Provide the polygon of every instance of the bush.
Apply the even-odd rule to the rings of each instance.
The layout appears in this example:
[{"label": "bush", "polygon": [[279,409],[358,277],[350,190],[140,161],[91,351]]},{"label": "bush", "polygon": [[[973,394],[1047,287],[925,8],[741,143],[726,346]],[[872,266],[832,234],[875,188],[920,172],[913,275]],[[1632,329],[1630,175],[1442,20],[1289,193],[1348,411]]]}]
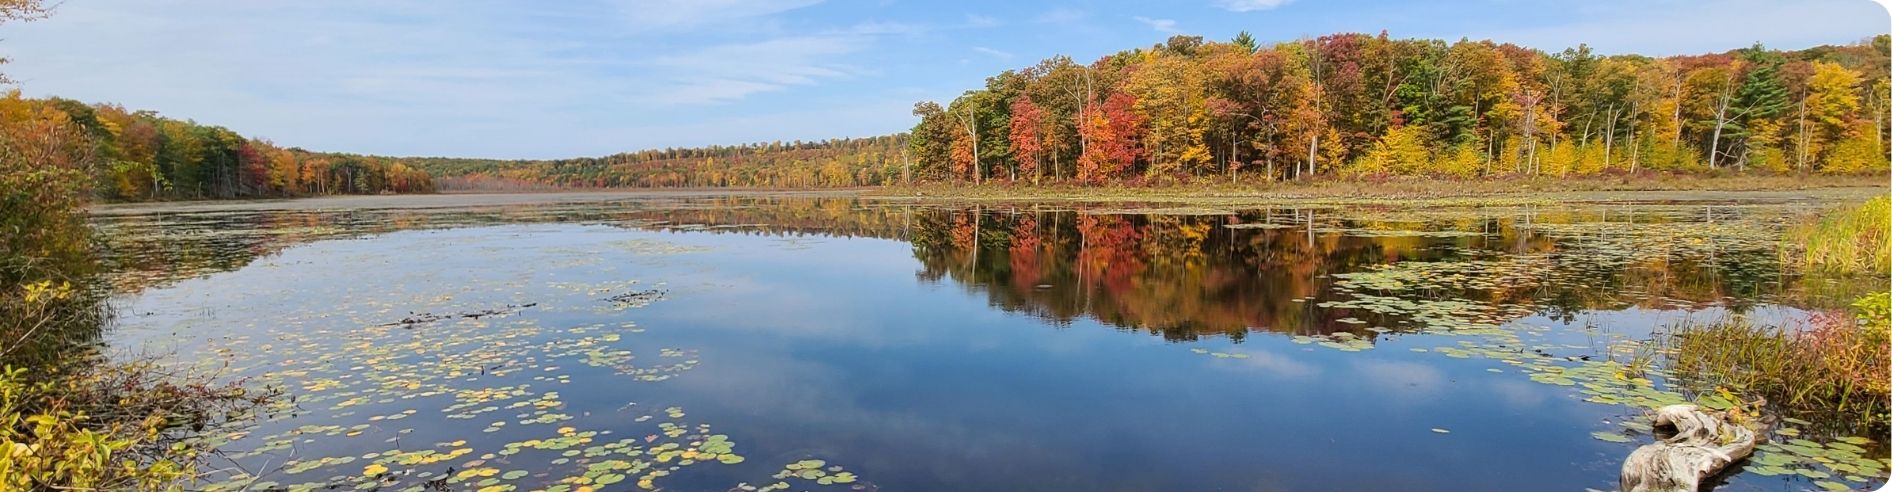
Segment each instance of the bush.
[{"label": "bush", "polygon": [[102,293],[86,287],[96,283],[97,266],[90,229],[83,210],[93,163],[92,147],[66,114],[42,101],[25,100],[15,91],[0,98],[0,211],[0,304],[0,396],[0,491],[81,490],[180,490],[192,476],[197,451],[185,443],[191,429],[200,429],[262,402],[235,385],[211,385],[169,375],[150,362],[116,363],[99,359],[92,351],[105,321]]},{"label": "bush", "polygon": [[121,364],[50,379],[35,378],[27,369],[10,367],[0,371],[0,490],[181,490],[195,474],[194,463],[199,451],[184,441],[185,433],[173,430],[206,426],[261,403],[265,398],[246,396],[241,386],[175,385],[152,364]]},{"label": "bush", "polygon": [[0,362],[47,355],[38,341],[84,331],[69,329],[74,326],[96,326],[97,311],[83,280],[95,271],[90,231],[83,214],[83,199],[89,187],[90,148],[65,113],[41,102],[22,99],[16,90],[0,99],[0,151],[0,209],[7,212],[0,215]]}]

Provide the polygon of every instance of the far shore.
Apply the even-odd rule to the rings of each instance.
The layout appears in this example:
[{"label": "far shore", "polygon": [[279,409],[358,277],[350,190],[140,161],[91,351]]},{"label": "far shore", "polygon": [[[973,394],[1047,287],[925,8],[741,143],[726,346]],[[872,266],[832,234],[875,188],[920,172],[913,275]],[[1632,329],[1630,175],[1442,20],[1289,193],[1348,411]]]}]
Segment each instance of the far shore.
[{"label": "far shore", "polygon": [[761,197],[835,197],[856,196],[862,192],[858,189],[774,190],[708,188],[704,189],[581,189],[514,192],[449,192],[429,194],[339,195],[313,197],[253,200],[209,200],[95,204],[88,209],[92,215],[122,215],[156,213],[279,210],[289,211],[310,210],[387,209],[443,208],[617,201],[631,200],[699,198],[734,196]]},{"label": "far shore", "polygon": [[1713,178],[1658,176],[1629,178],[1553,179],[1549,178],[1466,181],[1415,179],[1383,181],[1324,180],[1309,182],[1213,184],[1200,183],[1170,186],[1087,186],[1064,184],[1033,187],[1023,182],[994,182],[983,184],[931,184],[831,189],[679,188],[559,189],[508,192],[470,191],[401,195],[351,195],[255,200],[216,200],[94,204],[89,210],[94,216],[157,213],[280,210],[413,209],[728,197],[787,198],[823,198],[854,197],[867,200],[965,202],[1019,201],[1083,203],[1150,203],[1229,206],[1285,204],[1343,205],[1352,204],[1459,206],[1584,203],[1851,201],[1886,195],[1891,189],[1886,178],[1858,177],[1733,177]]}]

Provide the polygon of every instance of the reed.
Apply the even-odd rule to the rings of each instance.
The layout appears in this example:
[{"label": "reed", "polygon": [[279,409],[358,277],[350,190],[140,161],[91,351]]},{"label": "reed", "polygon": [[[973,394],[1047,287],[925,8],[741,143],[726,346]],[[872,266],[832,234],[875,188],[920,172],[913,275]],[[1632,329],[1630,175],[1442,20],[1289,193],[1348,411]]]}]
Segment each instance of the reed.
[{"label": "reed", "polygon": [[1888,234],[1889,222],[1892,222],[1892,197],[1880,196],[1859,205],[1834,209],[1822,214],[1819,219],[1791,227],[1787,230],[1780,249],[1785,264],[1797,264],[1808,271],[1839,274],[1892,273],[1892,234]]},{"label": "reed", "polygon": [[1665,343],[1671,372],[1688,384],[1704,388],[1724,388],[1748,398],[1761,397],[1790,413],[1819,413],[1848,416],[1857,423],[1876,430],[1891,427],[1892,383],[1885,377],[1892,369],[1892,303],[1887,293],[1875,293],[1854,303],[1852,313],[1830,312],[1812,315],[1800,326],[1759,325],[1739,317],[1705,323],[1689,322],[1671,326]]}]

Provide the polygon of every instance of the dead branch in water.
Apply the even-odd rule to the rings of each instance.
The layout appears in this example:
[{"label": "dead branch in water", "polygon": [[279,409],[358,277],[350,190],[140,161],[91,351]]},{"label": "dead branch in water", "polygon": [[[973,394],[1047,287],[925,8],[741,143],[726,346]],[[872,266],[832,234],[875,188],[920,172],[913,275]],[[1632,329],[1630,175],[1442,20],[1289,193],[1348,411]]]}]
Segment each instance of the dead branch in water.
[{"label": "dead branch in water", "polygon": [[1623,464],[1619,485],[1623,492],[1696,492],[1701,481],[1751,454],[1756,446],[1756,435],[1752,430],[1727,420],[1725,414],[1704,411],[1692,404],[1664,406],[1656,411],[1655,424],[1658,429],[1673,428],[1675,434],[1639,448],[1630,454]]}]

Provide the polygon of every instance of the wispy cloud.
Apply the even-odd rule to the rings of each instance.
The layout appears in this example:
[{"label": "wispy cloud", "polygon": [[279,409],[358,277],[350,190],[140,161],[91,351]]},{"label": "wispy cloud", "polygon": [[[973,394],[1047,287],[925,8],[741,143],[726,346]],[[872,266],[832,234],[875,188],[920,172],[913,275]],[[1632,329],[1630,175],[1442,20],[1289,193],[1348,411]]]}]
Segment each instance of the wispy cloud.
[{"label": "wispy cloud", "polygon": [[1267,10],[1273,9],[1292,2],[1294,0],[1217,0],[1216,5],[1224,9],[1236,12],[1245,12]]},{"label": "wispy cloud", "polygon": [[1147,25],[1156,31],[1170,33],[1176,33],[1180,32],[1177,28],[1177,21],[1170,19],[1157,19],[1140,16],[1136,16],[1132,19]]},{"label": "wispy cloud", "polygon": [[1804,47],[1824,43],[1852,41],[1832,39],[1836,33],[1887,33],[1887,11],[1880,6],[1854,0],[1807,0],[1792,2],[1765,0],[1720,0],[1713,9],[1684,3],[1654,2],[1634,8],[1592,9],[1559,23],[1532,26],[1497,24],[1467,34],[1475,38],[1485,37],[1553,51],[1585,42],[1599,52],[1609,54],[1634,53],[1651,55],[1704,53],[1745,46],[1759,40],[1767,40],[1770,46]]},{"label": "wispy cloud", "polygon": [[728,102],[761,92],[783,89],[789,86],[813,84],[823,80],[847,77],[859,69],[832,61],[839,56],[860,50],[868,44],[863,36],[847,35],[829,35],[780,38],[757,42],[719,45],[655,58],[649,63],[672,75],[675,83],[649,96],[650,101],[666,104],[688,104]]},{"label": "wispy cloud", "polygon": [[1038,14],[1034,19],[1035,22],[1049,24],[1069,24],[1079,22],[1085,19],[1088,15],[1083,11],[1071,8],[1058,8]]},{"label": "wispy cloud", "polygon": [[654,31],[671,30],[701,26],[713,22],[727,22],[733,20],[766,16],[819,4],[823,0],[616,0],[629,23],[628,28],[637,31]]},{"label": "wispy cloud", "polygon": [[972,28],[989,28],[1001,26],[1002,22],[998,19],[993,17],[973,14],[967,14],[965,25]]},{"label": "wispy cloud", "polygon": [[915,35],[933,31],[934,29],[928,26],[919,24],[895,22],[871,21],[855,24],[843,29],[830,32],[830,34],[877,35]]},{"label": "wispy cloud", "polygon": [[1008,60],[1016,56],[1012,53],[1008,52],[981,46],[973,46],[971,50],[1002,60]]}]

